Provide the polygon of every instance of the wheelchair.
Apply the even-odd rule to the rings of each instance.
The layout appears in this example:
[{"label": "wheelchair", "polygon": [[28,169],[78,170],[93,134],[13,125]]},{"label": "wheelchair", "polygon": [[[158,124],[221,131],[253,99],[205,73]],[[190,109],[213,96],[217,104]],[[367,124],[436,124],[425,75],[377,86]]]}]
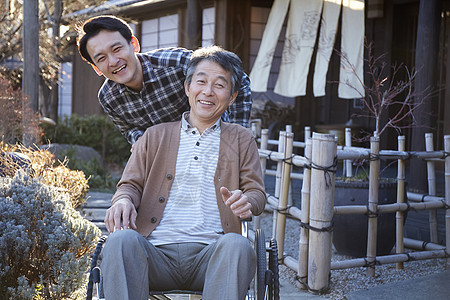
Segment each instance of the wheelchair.
[{"label": "wheelchair", "polygon": [[[279,300],[279,285],[278,256],[277,243],[275,239],[266,240],[264,233],[261,229],[257,229],[254,233],[253,246],[256,252],[257,260],[257,264],[256,273],[249,288],[246,298],[246,300]],[[100,237],[100,239],[92,256],[90,268],[89,280],[87,288],[86,300],[92,300],[93,292],[95,287],[98,299],[104,299],[101,280],[101,269],[97,266],[103,245],[106,242],[107,236]],[[170,291],[158,291],[150,290],[149,299],[171,299],[166,294],[178,294],[201,295],[201,291],[172,290]],[[242,221],[242,235],[249,239],[248,221]]]}]

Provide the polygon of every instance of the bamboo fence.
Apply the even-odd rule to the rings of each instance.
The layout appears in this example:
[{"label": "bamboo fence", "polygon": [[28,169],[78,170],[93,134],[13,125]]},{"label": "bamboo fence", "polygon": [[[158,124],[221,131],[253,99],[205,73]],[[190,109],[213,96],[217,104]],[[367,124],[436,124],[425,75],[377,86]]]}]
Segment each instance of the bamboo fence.
[{"label": "bamboo fence", "polygon": [[[310,136],[310,129],[308,126],[305,130],[305,142],[294,142],[292,132],[281,132],[278,141],[268,140],[268,130],[261,130],[260,148],[259,153],[263,170],[266,175],[273,175],[277,177],[274,195],[268,195],[267,209],[273,211],[274,221],[273,235],[277,240],[279,252],[279,261],[297,272],[300,282],[312,292],[321,293],[329,289],[329,270],[359,267],[366,267],[367,276],[374,276],[376,264],[395,264],[400,269],[404,267],[403,263],[412,260],[439,258],[447,258],[447,268],[450,268],[450,136],[444,136],[444,151],[434,151],[432,144],[432,136],[426,135],[427,144],[426,151],[418,152],[405,151],[405,137],[398,137],[398,150],[380,150],[378,137],[371,138],[371,148],[352,147],[349,142],[344,146],[337,146],[334,135],[313,133],[312,140]],[[368,240],[366,257],[331,263],[332,236],[332,217],[338,214],[368,214]],[[345,174],[351,174],[351,161],[365,159],[370,160],[369,194],[368,205],[346,206],[334,206],[334,186],[337,161],[344,160]],[[380,159],[397,160],[397,201],[392,204],[378,205],[378,183],[380,164]],[[376,257],[377,219],[378,213],[389,213],[396,213],[396,239],[395,254]],[[428,178],[429,188],[428,194],[405,193],[405,161],[413,157],[427,160],[427,163]],[[409,210],[430,210],[430,229],[431,243],[404,238],[404,213]],[[284,254],[284,240],[286,228],[286,216],[300,221],[301,229],[299,239],[299,260]],[[301,198],[301,210],[288,203],[291,179],[302,179]],[[445,164],[445,197],[436,196],[436,181],[434,164],[439,161]],[[433,236],[437,234],[437,220],[434,215],[437,209],[445,209],[445,246],[437,244]],[[266,170],[266,160],[277,161],[277,170]],[[304,156],[292,154],[294,146],[304,148]],[[278,151],[268,150],[268,145],[278,145]],[[301,168],[302,172],[292,172],[293,165]],[[405,254],[405,247],[419,251]]]}]

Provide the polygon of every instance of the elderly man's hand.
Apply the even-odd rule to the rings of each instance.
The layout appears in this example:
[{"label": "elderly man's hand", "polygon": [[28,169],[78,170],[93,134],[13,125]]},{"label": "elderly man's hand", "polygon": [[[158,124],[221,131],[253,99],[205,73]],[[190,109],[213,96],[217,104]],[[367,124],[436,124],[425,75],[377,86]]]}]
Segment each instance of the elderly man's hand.
[{"label": "elderly man's hand", "polygon": [[252,213],[251,211],[252,205],[248,201],[247,196],[240,190],[229,191],[226,187],[220,187],[220,191],[222,195],[222,198],[225,204],[230,207],[230,208],[234,214],[242,219],[244,219],[252,217]]},{"label": "elderly man's hand", "polygon": [[136,230],[137,228],[135,223],[136,221],[137,213],[135,208],[131,201],[127,199],[121,199],[116,202],[107,210],[105,218],[105,223],[106,227],[109,232],[113,232],[116,230],[120,230],[123,225],[123,229],[131,228]]}]

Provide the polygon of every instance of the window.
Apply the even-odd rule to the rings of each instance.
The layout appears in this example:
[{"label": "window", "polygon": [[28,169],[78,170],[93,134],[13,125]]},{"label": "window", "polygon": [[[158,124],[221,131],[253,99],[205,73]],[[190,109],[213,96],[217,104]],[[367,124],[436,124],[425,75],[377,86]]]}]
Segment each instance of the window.
[{"label": "window", "polygon": [[141,52],[145,52],[157,48],[174,47],[178,47],[178,16],[178,14],[171,15],[153,19],[143,21],[142,24],[141,51]]}]

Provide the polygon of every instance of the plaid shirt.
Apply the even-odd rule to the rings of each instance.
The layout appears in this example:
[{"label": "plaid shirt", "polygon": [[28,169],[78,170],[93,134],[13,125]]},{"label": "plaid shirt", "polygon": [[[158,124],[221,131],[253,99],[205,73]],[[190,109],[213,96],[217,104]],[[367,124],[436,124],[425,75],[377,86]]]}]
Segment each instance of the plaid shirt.
[{"label": "plaid shirt", "polygon": [[[141,136],[147,128],[159,123],[180,120],[182,113],[189,110],[189,102],[184,89],[185,74],[192,51],[180,48],[166,48],[137,54],[142,65],[144,86],[140,92],[136,92],[122,84],[106,79],[98,94],[99,100],[104,110],[131,145]],[[244,74],[236,100],[222,116],[223,121],[229,121],[248,127],[250,117],[252,102],[249,77]]]}]

